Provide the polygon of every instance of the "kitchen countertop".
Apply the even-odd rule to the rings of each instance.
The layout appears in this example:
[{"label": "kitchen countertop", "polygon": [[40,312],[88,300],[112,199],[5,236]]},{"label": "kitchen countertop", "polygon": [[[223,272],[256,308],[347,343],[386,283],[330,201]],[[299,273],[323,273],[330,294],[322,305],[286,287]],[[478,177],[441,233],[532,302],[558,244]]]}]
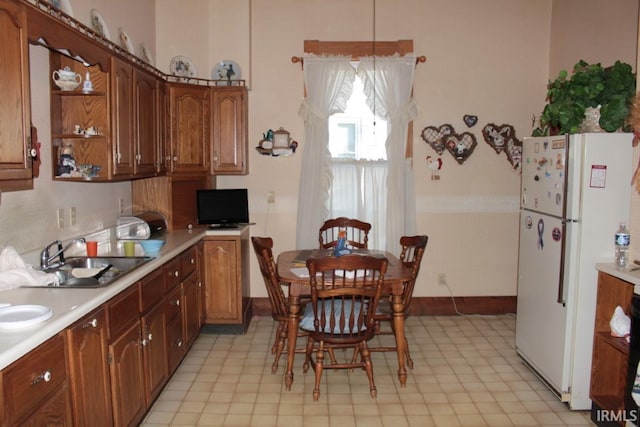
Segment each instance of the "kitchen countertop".
[{"label": "kitchen countertop", "polygon": [[622,268],[618,267],[615,263],[597,263],[596,268],[597,270],[618,278],[625,281],[629,282],[634,285],[634,293],[640,295],[640,266],[633,264],[629,264],[627,268]]},{"label": "kitchen countertop", "polygon": [[[128,287],[199,241],[206,235],[235,234],[240,234],[241,230],[212,231],[200,228],[187,230],[180,230],[164,233],[162,239],[166,241],[159,254],[150,261],[120,278],[103,288],[86,289],[22,287],[0,292],[0,303],[8,303],[12,305],[25,304],[35,304],[51,307],[54,315],[49,319],[39,324],[14,330],[0,329],[0,369],[2,369],[106,302]],[[100,252],[100,256],[122,256],[115,248],[111,253]],[[113,243],[111,247],[116,248],[117,244]]]}]

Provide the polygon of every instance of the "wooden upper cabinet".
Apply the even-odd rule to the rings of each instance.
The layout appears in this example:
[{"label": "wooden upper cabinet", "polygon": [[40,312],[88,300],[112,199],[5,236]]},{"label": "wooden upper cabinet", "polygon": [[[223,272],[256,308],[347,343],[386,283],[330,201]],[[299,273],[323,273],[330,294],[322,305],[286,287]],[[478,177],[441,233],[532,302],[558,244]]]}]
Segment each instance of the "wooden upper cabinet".
[{"label": "wooden upper cabinet", "polygon": [[134,170],[136,175],[143,175],[152,176],[156,171],[157,166],[158,146],[160,142],[159,135],[159,113],[160,92],[158,80],[152,75],[136,69],[135,74],[135,131],[136,135],[135,144],[135,159]]},{"label": "wooden upper cabinet", "polygon": [[133,80],[134,82],[133,68],[130,64],[114,56],[111,63],[111,102],[113,138],[113,142],[112,146],[114,161],[114,175],[132,175],[134,171],[134,123],[132,119],[134,116]]},{"label": "wooden upper cabinet", "polygon": [[212,137],[211,174],[236,175],[244,175],[248,174],[247,155],[247,143],[248,139],[247,120],[248,101],[246,86],[231,86],[229,87],[213,87],[211,92],[212,106]]},{"label": "wooden upper cabinet", "polygon": [[188,85],[176,83],[170,85],[169,93],[170,111],[170,153],[171,159],[168,172],[179,174],[206,174],[209,170],[210,124],[210,111],[209,88],[205,86]]},{"label": "wooden upper cabinet", "polygon": [[25,7],[18,2],[5,0],[0,0],[0,40],[2,40],[2,59],[0,63],[0,97],[3,106],[0,110],[0,190],[7,191],[29,189],[33,188],[32,175],[32,161],[30,155],[30,97],[29,60],[27,30],[27,19]]}]

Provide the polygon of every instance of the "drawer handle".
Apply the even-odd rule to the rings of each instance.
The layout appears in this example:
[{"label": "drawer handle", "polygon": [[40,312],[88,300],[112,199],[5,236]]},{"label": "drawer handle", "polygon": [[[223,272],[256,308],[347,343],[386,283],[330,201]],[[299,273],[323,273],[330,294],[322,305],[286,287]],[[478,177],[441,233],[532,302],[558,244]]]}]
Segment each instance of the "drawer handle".
[{"label": "drawer handle", "polygon": [[148,333],[147,338],[148,341],[152,341],[153,337],[152,338],[152,333]]},{"label": "drawer handle", "polygon": [[86,328],[92,327],[95,328],[98,326],[98,322],[96,318],[95,318],[90,321],[86,323],[81,327]]},{"label": "drawer handle", "polygon": [[191,258],[190,261],[190,262],[192,265],[195,264],[195,259]]},{"label": "drawer handle", "polygon": [[142,339],[141,342],[141,344],[143,347],[147,345],[148,344],[148,340],[144,339]]},{"label": "drawer handle", "polygon": [[171,305],[176,306],[180,306],[180,299],[175,299],[177,300],[172,300],[170,303]]},{"label": "drawer handle", "polygon": [[182,347],[183,343],[182,339],[179,339],[177,342],[177,347],[180,348]]},{"label": "drawer handle", "polygon": [[41,382],[50,382],[52,378],[52,373],[48,370],[46,370],[32,381],[31,384],[33,385],[37,384]]}]

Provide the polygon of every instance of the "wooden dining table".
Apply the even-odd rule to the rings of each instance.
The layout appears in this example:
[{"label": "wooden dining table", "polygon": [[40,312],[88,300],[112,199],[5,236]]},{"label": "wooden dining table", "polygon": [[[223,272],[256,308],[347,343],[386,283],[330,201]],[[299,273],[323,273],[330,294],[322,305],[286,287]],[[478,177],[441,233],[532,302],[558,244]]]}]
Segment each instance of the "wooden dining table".
[{"label": "wooden dining table", "polygon": [[[282,284],[288,286],[289,294],[290,315],[288,326],[288,345],[287,364],[285,374],[285,389],[290,390],[294,378],[293,369],[298,331],[300,311],[300,298],[311,294],[310,279],[307,272],[306,277],[300,274],[304,269],[306,259],[313,257],[321,257],[332,256],[332,249],[316,249],[314,250],[291,250],[280,253],[277,258],[277,268]],[[405,335],[404,322],[404,306],[402,296],[404,284],[411,280],[412,270],[401,262],[398,257],[389,252],[376,250],[360,250],[356,252],[365,255],[385,257],[388,261],[387,273],[384,277],[383,295],[389,296],[394,315],[393,316],[398,365],[398,376],[401,387],[406,387],[407,373],[405,363],[404,344]]]}]

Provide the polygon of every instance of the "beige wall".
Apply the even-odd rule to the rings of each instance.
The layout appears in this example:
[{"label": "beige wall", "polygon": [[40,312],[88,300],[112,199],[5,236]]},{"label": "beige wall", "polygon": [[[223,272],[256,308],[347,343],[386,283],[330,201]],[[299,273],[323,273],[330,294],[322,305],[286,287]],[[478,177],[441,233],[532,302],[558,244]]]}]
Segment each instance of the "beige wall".
[{"label": "beige wall", "polygon": [[[635,69],[636,59],[636,46],[638,19],[638,0],[555,0],[553,4],[549,75],[554,79],[562,68],[571,71],[574,65],[581,59],[591,63],[599,62],[604,66],[612,65],[617,60],[631,64]],[[624,43],[617,43],[618,40],[624,40]]]},{"label": "beige wall", "polygon": [[[380,40],[413,39],[416,53],[427,56],[427,63],[417,66],[415,96],[423,111],[414,123],[414,160],[418,213],[418,231],[431,236],[421,278],[416,289],[416,295],[448,295],[447,289],[437,285],[437,274],[443,271],[456,295],[515,295],[519,175],[512,171],[504,155],[498,156],[481,138],[481,128],[488,122],[513,124],[520,138],[530,133],[530,117],[542,109],[548,70],[548,55],[551,2],[505,1],[409,1],[377,0],[376,38]],[[299,65],[291,64],[291,56],[301,55],[303,39],[339,40],[371,40],[373,36],[371,0],[310,0],[253,0],[250,9],[251,29],[250,98],[249,103],[250,175],[245,177],[217,177],[220,187],[240,186],[250,188],[252,218],[256,223],[251,234],[274,236],[276,252],[294,247],[298,189],[301,157],[275,158],[260,156],[253,148],[267,129],[285,127],[300,144],[300,150],[304,150],[303,127],[298,110],[303,93],[302,72]],[[419,138],[424,126],[451,123],[459,132],[473,131],[479,144],[473,156],[461,167],[446,153],[440,181],[431,181],[425,162],[425,156],[436,153]],[[165,34],[163,23],[180,13],[181,5],[165,0],[158,3],[158,34]],[[228,35],[211,27],[213,19],[199,31],[222,46],[235,43],[236,33]],[[253,261],[252,296],[266,296],[256,265]],[[217,56],[216,48],[206,45],[196,54],[198,64],[205,63],[207,55]],[[461,121],[465,113],[479,116],[479,123],[470,131]],[[177,34],[186,49],[195,42],[189,33]],[[179,51],[163,52],[165,44],[158,41],[158,56],[169,58]],[[275,190],[276,204],[266,205],[266,193]],[[243,56],[243,47],[239,46],[233,59],[239,62],[246,74],[247,67],[236,59]],[[529,33],[515,37],[523,28],[532,28]],[[200,18],[191,23],[204,24]]]},{"label": "beige wall", "polygon": [[[447,288],[437,285],[437,273],[445,273],[454,295],[516,295],[516,278],[519,175],[512,171],[504,154],[498,155],[482,140],[481,128],[489,122],[514,125],[519,139],[531,133],[531,117],[542,110],[549,72],[553,2],[522,0],[376,0],[376,40],[413,39],[416,53],[427,57],[427,62],[417,67],[414,95],[422,110],[414,123],[414,173],[417,195],[418,231],[431,236],[415,295],[424,296],[448,296]],[[274,236],[276,253],[294,246],[301,155],[279,158],[260,156],[253,148],[267,129],[285,127],[304,151],[303,123],[297,112],[303,93],[301,66],[291,63],[292,56],[301,54],[304,39],[341,40],[370,40],[373,36],[371,0],[244,0],[226,3],[219,0],[167,0],[125,1],[72,0],[75,13],[84,23],[92,6],[100,9],[113,35],[124,26],[137,48],[142,40],[151,47],[158,68],[168,72],[170,58],[181,54],[193,59],[200,77],[208,78],[215,63],[223,58],[238,61],[249,84],[249,176],[217,178],[219,187],[248,187],[254,234]],[[51,169],[44,168],[32,191],[3,194],[0,206],[0,243],[14,245],[21,253],[37,248],[55,238],[70,238],[116,222],[118,197],[131,201],[129,184],[95,184],[51,183]],[[423,127],[451,123],[458,132],[473,132],[479,145],[465,165],[460,165],[444,152],[440,181],[431,181],[424,157],[436,153],[419,138]],[[34,120],[46,148],[49,143],[47,52],[40,48],[32,55]],[[55,229],[55,210],[71,205],[78,205],[79,225],[72,229]],[[252,256],[252,297],[266,296],[256,263]],[[478,115],[478,124],[469,130],[461,121],[464,114]],[[635,36],[614,46],[624,51],[637,42]],[[268,206],[265,194],[275,190],[276,203]],[[44,149],[43,157],[48,165],[51,151]]]}]

